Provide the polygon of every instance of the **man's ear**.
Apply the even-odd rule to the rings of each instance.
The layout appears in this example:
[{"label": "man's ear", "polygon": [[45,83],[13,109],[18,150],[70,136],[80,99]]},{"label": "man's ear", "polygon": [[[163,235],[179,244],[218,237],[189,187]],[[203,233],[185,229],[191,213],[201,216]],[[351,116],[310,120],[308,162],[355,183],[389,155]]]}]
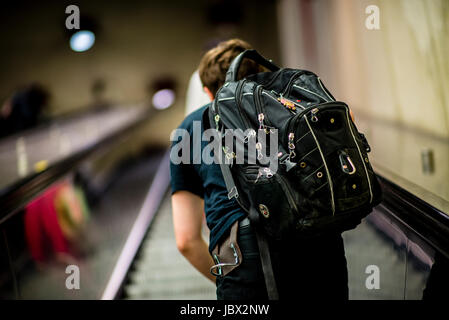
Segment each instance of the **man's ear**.
[{"label": "man's ear", "polygon": [[214,100],[214,96],[210,90],[205,86],[204,85],[203,89],[205,92],[209,97],[212,102]]}]

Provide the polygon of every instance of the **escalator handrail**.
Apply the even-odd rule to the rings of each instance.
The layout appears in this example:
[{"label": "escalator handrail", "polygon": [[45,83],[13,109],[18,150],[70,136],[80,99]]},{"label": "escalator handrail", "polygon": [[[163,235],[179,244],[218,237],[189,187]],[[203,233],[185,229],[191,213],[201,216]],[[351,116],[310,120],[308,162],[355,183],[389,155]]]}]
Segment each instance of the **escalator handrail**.
[{"label": "escalator handrail", "polygon": [[421,238],[443,254],[449,257],[449,215],[436,208],[384,177],[378,174],[378,178],[382,188],[383,194],[383,200],[382,205],[388,208],[391,213],[409,229],[420,236]]},{"label": "escalator handrail", "polygon": [[145,122],[152,113],[152,110],[146,110],[142,116],[107,136],[50,165],[44,170],[26,177],[7,187],[0,190],[0,226],[20,211],[24,206],[41,193],[52,184],[71,172],[84,160],[93,154],[100,151],[114,143],[118,137],[125,135],[139,125]]},{"label": "escalator handrail", "polygon": [[118,299],[131,269],[133,263],[141,248],[147,233],[155,217],[158,213],[163,201],[169,186],[170,177],[169,176],[170,150],[167,150],[163,156],[147,194],[136,219],[125,243],[104,291],[101,297],[102,300],[109,300]]}]

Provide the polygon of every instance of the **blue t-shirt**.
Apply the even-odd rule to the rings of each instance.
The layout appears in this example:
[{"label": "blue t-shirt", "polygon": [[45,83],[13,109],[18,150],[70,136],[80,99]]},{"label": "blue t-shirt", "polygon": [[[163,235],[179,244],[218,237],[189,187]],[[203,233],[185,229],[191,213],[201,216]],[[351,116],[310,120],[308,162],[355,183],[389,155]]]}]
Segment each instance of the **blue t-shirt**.
[{"label": "blue t-shirt", "polygon": [[[184,190],[195,194],[204,199],[204,204],[207,224],[210,230],[209,252],[211,252],[223,237],[227,235],[234,222],[243,218],[245,214],[234,198],[228,200],[228,194],[219,164],[205,164],[201,157],[203,150],[210,142],[201,140],[204,131],[203,118],[203,114],[205,110],[211,104],[208,104],[188,115],[177,129],[183,129],[190,135],[185,138],[179,135],[172,145],[172,148],[177,145],[182,141],[186,142],[183,146],[185,151],[190,150],[189,163],[184,163],[176,164],[170,161],[170,170],[172,194],[177,191]],[[194,148],[194,132],[201,141],[201,148]],[[181,156],[182,152],[177,147],[178,155]],[[192,160],[196,157],[195,162]]]}]

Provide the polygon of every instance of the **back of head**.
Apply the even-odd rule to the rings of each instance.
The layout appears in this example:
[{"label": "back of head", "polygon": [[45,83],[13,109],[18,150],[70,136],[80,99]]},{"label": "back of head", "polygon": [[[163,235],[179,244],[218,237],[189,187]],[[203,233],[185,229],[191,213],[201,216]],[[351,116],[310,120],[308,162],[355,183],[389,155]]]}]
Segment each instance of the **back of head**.
[{"label": "back of head", "polygon": [[[207,87],[214,96],[220,87],[224,84],[226,73],[233,59],[242,52],[248,49],[252,49],[251,45],[244,41],[239,39],[231,39],[231,40],[220,42],[217,46],[206,52],[201,61],[199,67],[199,73],[202,84]],[[251,74],[262,72],[263,68],[251,60],[245,58],[239,68],[238,79],[240,79]]]}]

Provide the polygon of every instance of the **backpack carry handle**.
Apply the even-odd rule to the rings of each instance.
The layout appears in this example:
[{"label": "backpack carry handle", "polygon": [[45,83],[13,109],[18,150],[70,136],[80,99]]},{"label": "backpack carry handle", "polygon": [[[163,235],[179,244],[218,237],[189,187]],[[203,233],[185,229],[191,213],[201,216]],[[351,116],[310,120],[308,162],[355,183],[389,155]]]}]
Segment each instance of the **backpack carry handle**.
[{"label": "backpack carry handle", "polygon": [[280,69],[279,67],[274,64],[270,61],[266,59],[255,50],[245,50],[236,57],[235,57],[230,66],[227,72],[225,82],[236,81],[238,73],[239,68],[244,58],[248,58],[272,71],[276,71]]}]

